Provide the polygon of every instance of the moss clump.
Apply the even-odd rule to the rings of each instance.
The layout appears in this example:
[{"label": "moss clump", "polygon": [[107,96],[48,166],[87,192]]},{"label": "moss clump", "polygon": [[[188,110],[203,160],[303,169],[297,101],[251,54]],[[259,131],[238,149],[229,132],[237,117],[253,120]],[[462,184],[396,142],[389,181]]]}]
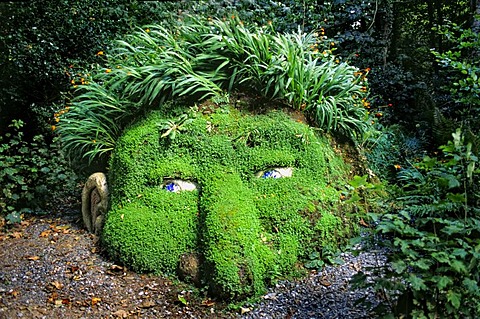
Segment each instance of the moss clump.
[{"label": "moss clump", "polygon": [[[347,167],[334,152],[327,140],[306,125],[295,121],[282,111],[274,111],[261,115],[254,115],[229,107],[207,115],[196,113],[189,124],[174,139],[162,138],[158,123],[175,116],[155,112],[127,130],[119,141],[110,163],[110,180],[112,191],[112,208],[108,214],[102,238],[109,253],[115,258],[139,271],[173,273],[182,254],[194,252],[202,257],[201,276],[202,284],[208,286],[213,294],[228,299],[238,299],[262,293],[267,283],[276,278],[289,275],[300,261],[312,251],[319,250],[320,245],[339,246],[338,225],[347,230],[353,228],[353,223],[334,209],[340,195],[334,186],[346,176]],[[195,191],[170,192],[165,189],[166,181],[178,178],[198,186]],[[268,178],[279,168],[292,169],[292,177]],[[332,228],[325,218],[325,210],[331,211],[331,216],[340,223]]]}]

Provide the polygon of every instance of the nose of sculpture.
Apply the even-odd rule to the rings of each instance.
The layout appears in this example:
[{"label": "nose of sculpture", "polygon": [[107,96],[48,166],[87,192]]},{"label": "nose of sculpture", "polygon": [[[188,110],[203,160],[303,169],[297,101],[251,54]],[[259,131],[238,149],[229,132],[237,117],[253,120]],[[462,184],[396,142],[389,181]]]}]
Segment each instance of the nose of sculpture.
[{"label": "nose of sculpture", "polygon": [[265,262],[272,258],[270,250],[260,242],[261,226],[256,206],[253,200],[253,193],[241,179],[239,175],[233,172],[227,172],[219,174],[212,174],[212,178],[204,184],[200,201],[201,210],[205,217],[203,236],[205,250],[204,251],[207,271],[205,275],[210,284],[210,288],[215,295],[227,298],[236,298],[253,293],[259,286],[263,286],[262,280],[265,270]]}]

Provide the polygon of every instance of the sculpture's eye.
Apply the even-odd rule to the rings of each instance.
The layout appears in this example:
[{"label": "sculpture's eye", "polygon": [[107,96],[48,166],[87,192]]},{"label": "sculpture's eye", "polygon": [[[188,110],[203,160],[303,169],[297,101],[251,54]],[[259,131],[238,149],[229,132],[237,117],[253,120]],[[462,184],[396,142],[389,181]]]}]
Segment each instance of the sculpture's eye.
[{"label": "sculpture's eye", "polygon": [[189,191],[193,191],[197,189],[197,185],[195,183],[187,181],[181,180],[166,180],[163,185],[163,188],[167,191],[172,192]]},{"label": "sculpture's eye", "polygon": [[279,178],[292,177],[293,173],[293,168],[287,167],[280,167],[278,168],[273,168],[263,171],[258,172],[257,171],[256,176],[260,178]]}]

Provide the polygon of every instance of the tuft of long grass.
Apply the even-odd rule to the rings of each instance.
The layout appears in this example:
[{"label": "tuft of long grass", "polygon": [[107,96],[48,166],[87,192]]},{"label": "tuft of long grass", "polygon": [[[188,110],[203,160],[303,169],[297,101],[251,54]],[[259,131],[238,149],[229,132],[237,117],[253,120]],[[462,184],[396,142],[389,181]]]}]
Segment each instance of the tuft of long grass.
[{"label": "tuft of long grass", "polygon": [[273,100],[278,100],[294,108],[303,110],[314,119],[319,128],[342,133],[353,137],[366,131],[366,113],[360,102],[366,93],[362,90],[361,78],[354,76],[358,69],[345,63],[338,63],[318,52],[325,45],[312,33],[279,34],[268,28],[249,28],[236,18],[224,20],[215,19],[203,20],[191,17],[178,27],[170,28],[159,25],[148,26],[148,31],[141,29],[118,42],[107,60],[113,66],[107,73],[105,69],[97,69],[89,83],[80,87],[64,120],[58,126],[67,152],[72,158],[92,160],[111,151],[123,128],[149,109],[162,107],[165,101],[183,97],[194,97],[200,99],[222,96],[233,90],[246,90]]}]

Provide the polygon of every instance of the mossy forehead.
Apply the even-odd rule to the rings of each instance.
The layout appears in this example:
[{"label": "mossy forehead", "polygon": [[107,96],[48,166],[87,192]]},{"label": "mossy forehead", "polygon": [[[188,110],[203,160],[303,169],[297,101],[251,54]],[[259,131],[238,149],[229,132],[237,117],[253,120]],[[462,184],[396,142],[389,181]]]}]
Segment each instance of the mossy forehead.
[{"label": "mossy forehead", "polygon": [[[272,111],[265,114],[253,114],[232,108],[225,108],[211,114],[191,113],[189,121],[182,127],[174,127],[175,116],[154,112],[127,130],[118,143],[110,164],[110,176],[112,187],[112,208],[107,217],[103,238],[109,252],[121,261],[143,271],[174,272],[180,254],[193,250],[204,257],[204,283],[216,294],[226,298],[240,298],[261,293],[266,283],[278,275],[287,275],[301,258],[329,239],[336,246],[339,241],[330,223],[317,222],[322,218],[321,210],[333,209],[339,194],[331,184],[344,177],[347,167],[333,151],[327,140],[307,125],[296,121],[282,111]],[[172,179],[184,180],[199,186],[194,192],[169,193],[165,189],[165,182]],[[291,176],[283,178],[265,178],[264,172],[286,167],[293,172]],[[167,118],[177,131],[174,139],[166,136],[160,125]],[[344,224],[333,227],[350,229],[351,225]],[[166,238],[176,238],[177,244]],[[329,225],[323,231],[321,224]]]}]

